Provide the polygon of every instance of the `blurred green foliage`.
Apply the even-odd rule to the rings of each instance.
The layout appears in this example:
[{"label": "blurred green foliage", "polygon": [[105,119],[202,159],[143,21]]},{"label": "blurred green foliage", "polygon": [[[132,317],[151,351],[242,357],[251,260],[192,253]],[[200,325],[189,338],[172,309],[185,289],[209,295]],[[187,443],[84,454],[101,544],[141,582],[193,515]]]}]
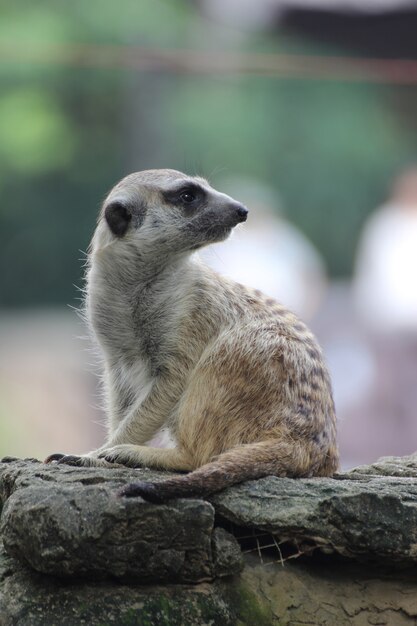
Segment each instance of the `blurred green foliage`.
[{"label": "blurred green foliage", "polygon": [[69,164],[74,156],[76,135],[72,132],[70,120],[65,116],[53,97],[48,92],[35,88],[14,89],[0,99],[0,134],[1,138],[0,157],[6,168],[24,175],[41,173],[62,168]]},{"label": "blurred green foliage", "polygon": [[[214,41],[220,27],[203,19],[191,3],[174,0],[124,0],[115,4],[95,0],[19,2],[0,5],[0,274],[0,304],[4,306],[71,303],[78,297],[74,284],[81,285],[81,251],[87,248],[101,199],[117,179],[132,170],[150,167],[172,167],[206,175],[212,180],[237,174],[260,179],[277,190],[289,218],[309,236],[323,254],[332,275],[346,275],[351,271],[357,237],[366,215],[383,200],[392,174],[415,157],[417,130],[411,119],[404,119],[398,102],[416,98],[416,88],[305,80],[286,80],[249,76],[187,75],[98,66],[87,67],[55,62],[43,63],[19,60],[18,50],[49,44],[112,44],[170,48],[251,51],[318,53],[332,52],[287,35],[226,36]],[[16,57],[1,54],[1,45],[15,45]]]}]

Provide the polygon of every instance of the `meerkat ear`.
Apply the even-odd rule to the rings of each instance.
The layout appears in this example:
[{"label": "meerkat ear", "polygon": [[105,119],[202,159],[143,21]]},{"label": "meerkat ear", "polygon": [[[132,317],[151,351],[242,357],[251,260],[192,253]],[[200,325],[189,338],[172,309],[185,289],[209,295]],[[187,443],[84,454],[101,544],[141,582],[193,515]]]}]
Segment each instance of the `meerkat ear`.
[{"label": "meerkat ear", "polygon": [[116,200],[109,203],[105,208],[104,214],[107,224],[114,235],[121,237],[125,234],[132,218],[132,214],[128,206],[122,202]]}]

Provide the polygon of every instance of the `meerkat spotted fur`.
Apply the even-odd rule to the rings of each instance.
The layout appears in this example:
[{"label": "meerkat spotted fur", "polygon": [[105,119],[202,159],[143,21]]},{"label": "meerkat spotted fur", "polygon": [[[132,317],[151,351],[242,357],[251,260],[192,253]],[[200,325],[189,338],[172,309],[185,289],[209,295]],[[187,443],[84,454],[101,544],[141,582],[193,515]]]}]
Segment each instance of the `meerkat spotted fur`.
[{"label": "meerkat spotted fur", "polygon": [[[204,495],[220,490],[232,484],[269,475],[293,477],[329,476],[337,470],[336,420],[330,381],[320,348],[311,332],[298,318],[268,296],[219,275],[201,263],[194,253],[200,247],[226,239],[235,225],[246,220],[248,209],[228,196],[213,189],[206,180],[171,170],[152,170],[130,174],[115,186],[103,204],[91,245],[87,283],[86,314],[103,356],[108,419],[108,439],[104,446],[81,457],[53,454],[45,461],[87,466],[121,464],[191,472],[159,483],[134,483],[125,487],[123,494],[159,501],[177,496]],[[146,446],[160,428],[168,427],[176,442],[175,448],[163,449]]]}]

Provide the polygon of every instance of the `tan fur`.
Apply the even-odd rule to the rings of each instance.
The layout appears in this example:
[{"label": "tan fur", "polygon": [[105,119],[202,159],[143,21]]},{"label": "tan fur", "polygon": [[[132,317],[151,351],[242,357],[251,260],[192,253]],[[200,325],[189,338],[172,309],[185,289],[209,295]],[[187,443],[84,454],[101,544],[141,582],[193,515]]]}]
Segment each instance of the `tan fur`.
[{"label": "tan fur", "polygon": [[[204,212],[215,222],[225,220],[225,211],[237,210],[240,205],[224,194],[214,191],[203,178],[194,179],[170,170],[137,173],[126,178],[110,193],[107,203],[118,196],[146,207],[146,217],[133,217],[140,225],[117,238],[110,232],[102,214],[93,240],[88,283],[88,317],[104,355],[109,407],[109,439],[102,448],[84,457],[49,457],[60,461],[88,465],[116,463],[172,470],[195,470],[188,474],[156,484],[137,483],[126,487],[123,494],[130,496],[139,495],[157,501],[178,495],[207,494],[243,480],[269,475],[284,476],[328,476],[337,470],[336,420],[329,376],[319,347],[312,334],[300,320],[281,305],[261,293],[220,276],[192,257],[190,241],[177,243],[177,232],[184,223],[193,225],[195,232],[206,228],[199,246],[220,239],[213,236]],[[197,181],[204,191],[206,200],[196,217],[187,217],[162,199],[161,193],[182,182]],[[174,450],[150,448],[145,444],[161,426],[168,426],[177,442]],[[159,227],[167,234],[168,243],[151,238]]]}]

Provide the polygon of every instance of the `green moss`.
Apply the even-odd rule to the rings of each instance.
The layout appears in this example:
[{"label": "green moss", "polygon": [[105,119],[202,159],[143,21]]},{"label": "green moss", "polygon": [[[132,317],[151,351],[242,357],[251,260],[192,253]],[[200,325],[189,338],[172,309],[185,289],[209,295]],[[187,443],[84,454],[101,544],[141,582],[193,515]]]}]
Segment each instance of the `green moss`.
[{"label": "green moss", "polygon": [[[177,588],[174,596],[169,593],[154,594],[146,599],[141,607],[130,608],[121,612],[117,622],[122,626],[162,626],[196,626],[208,624],[212,626],[235,626],[237,622],[232,611],[216,593],[195,593]],[[103,622],[103,626],[109,626]]]},{"label": "green moss", "polygon": [[[176,588],[174,594],[171,590],[154,594],[144,599],[143,606],[122,610],[118,619],[120,626],[177,626],[197,626],[209,624],[213,626],[272,626],[273,622],[270,611],[247,585],[239,581],[235,581],[225,584],[215,585],[203,592],[194,592],[189,589]],[[101,626],[111,626],[105,623]]]},{"label": "green moss", "polygon": [[240,581],[229,588],[228,593],[228,605],[233,608],[237,619],[234,626],[251,626],[255,624],[258,626],[270,626],[274,623],[269,608],[262,603],[259,598],[244,582]]}]

